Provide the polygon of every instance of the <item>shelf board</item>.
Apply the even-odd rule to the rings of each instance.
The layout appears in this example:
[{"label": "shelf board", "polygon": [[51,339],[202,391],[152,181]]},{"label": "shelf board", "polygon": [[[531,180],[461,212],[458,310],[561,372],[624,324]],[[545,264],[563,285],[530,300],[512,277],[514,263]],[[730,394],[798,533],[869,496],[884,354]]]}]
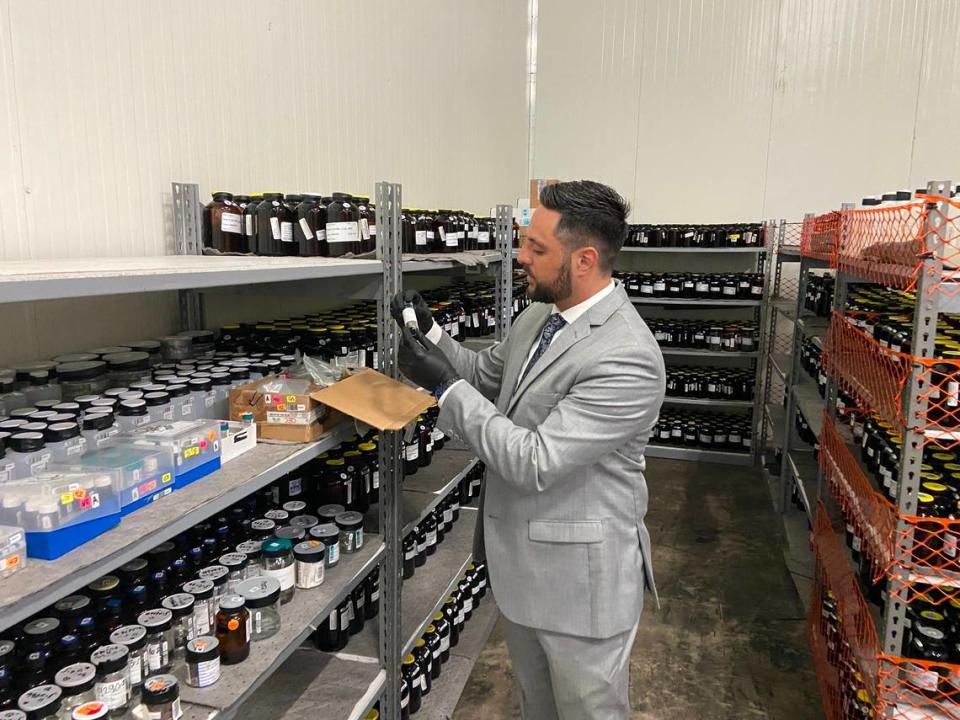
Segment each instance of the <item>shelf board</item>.
[{"label": "shelf board", "polygon": [[768,422],[772,431],[770,438],[775,448],[782,448],[784,445],[784,434],[786,418],[786,410],[782,406],[771,403],[765,404],[765,418]]},{"label": "shelf board", "polygon": [[478,517],[478,511],[470,507],[461,509],[460,517],[433,555],[428,557],[424,565],[417,568],[413,576],[402,584],[400,636],[403,641],[401,658],[408,653],[464,573],[472,558],[474,531]]},{"label": "shelf board", "polygon": [[782,380],[786,380],[790,373],[792,361],[792,355],[785,353],[773,353],[770,355],[772,366],[775,372]]},{"label": "shelf board", "polygon": [[27,618],[168,539],[210,517],[337,445],[353,431],[352,424],[345,423],[317,442],[301,445],[259,443],[255,448],[223,466],[220,470],[125,517],[117,527],[53,561],[29,559],[25,568],[0,582],[0,631]]},{"label": "shelf board", "polygon": [[796,407],[806,420],[814,434],[819,437],[823,427],[823,416],[826,400],[820,396],[816,386],[810,379],[805,376],[799,382],[793,385],[792,391],[795,397]]},{"label": "shelf board", "polygon": [[735,352],[731,351],[719,351],[703,349],[668,347],[661,346],[661,351],[664,356],[680,356],[718,358],[757,358],[760,354],[756,351]]},{"label": "shelf board", "polygon": [[786,318],[792,321],[796,321],[796,300],[790,299],[785,299],[781,300],[775,300],[771,303],[774,310],[782,315]]},{"label": "shelf board", "polygon": [[798,327],[804,335],[814,341],[814,342],[821,350],[823,346],[823,340],[826,335],[830,319],[816,316],[803,316],[798,322]]},{"label": "shelf board", "polygon": [[817,487],[818,479],[818,467],[811,451],[791,450],[788,454],[788,461],[792,474],[796,478],[807,517],[811,522],[818,497]]},{"label": "shelf board", "polygon": [[733,400],[698,398],[688,398],[665,396],[664,401],[665,404],[685,405],[711,407],[725,407],[752,408],[754,404],[754,400]]},{"label": "shelf board", "polygon": [[777,251],[778,257],[791,261],[799,261],[801,257],[800,252],[800,245],[780,245]]},{"label": "shelf board", "polygon": [[756,307],[762,304],[762,300],[736,299],[732,300],[712,299],[680,298],[650,298],[635,296],[631,296],[630,300],[635,304],[664,305],[679,305],[709,307]]},{"label": "shelf board", "polygon": [[448,720],[453,717],[458,702],[475,664],[487,642],[499,616],[499,612],[489,589],[479,606],[475,609],[470,621],[465,624],[457,646],[450,649],[450,659],[443,664],[441,677],[433,681],[430,694],[423,699],[422,706],[416,717],[420,720]]},{"label": "shelf board", "polygon": [[[280,630],[273,637],[251,644],[251,656],[245,661],[226,670],[216,684],[206,688],[194,688],[181,683],[181,696],[186,702],[202,705],[219,711],[221,717],[230,718],[239,711],[255,692],[287,659],[343,599],[376,565],[384,554],[384,545],[379,536],[368,535],[361,551],[351,554],[342,554],[339,565],[329,570],[323,585],[312,590],[296,590],[292,600],[280,608],[282,622]],[[185,667],[181,666],[175,673],[184,681]]]},{"label": "shelf board", "polygon": [[460,482],[463,477],[478,461],[472,451],[445,447],[440,451],[434,453],[433,461],[428,467],[419,469],[415,474],[405,479],[402,485],[403,523],[402,539]]},{"label": "shelf board", "polygon": [[624,246],[621,251],[629,253],[694,254],[751,254],[755,255],[765,253],[769,250],[765,247],[734,247],[712,248],[690,247],[660,247],[638,246]]},{"label": "shelf board", "polygon": [[784,560],[804,609],[804,613],[808,612],[813,589],[814,561],[810,545],[810,538],[809,519],[805,514],[794,512],[784,512],[782,517],[786,543],[783,549]]},{"label": "shelf board", "polygon": [[660,445],[650,444],[645,451],[645,456],[649,458],[660,458],[693,461],[698,462],[711,462],[723,464],[746,466],[753,465],[753,456],[749,453],[709,450],[679,446]]}]

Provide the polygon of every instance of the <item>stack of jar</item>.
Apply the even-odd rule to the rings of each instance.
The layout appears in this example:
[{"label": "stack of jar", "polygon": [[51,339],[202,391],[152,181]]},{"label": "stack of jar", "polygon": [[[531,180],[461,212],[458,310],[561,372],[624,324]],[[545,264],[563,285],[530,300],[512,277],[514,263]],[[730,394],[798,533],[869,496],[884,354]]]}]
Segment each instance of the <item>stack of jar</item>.
[{"label": "stack of jar", "polygon": [[753,400],[755,384],[755,374],[751,371],[725,368],[721,369],[699,366],[671,366],[666,368],[666,397],[700,399]]},{"label": "stack of jar", "polygon": [[835,667],[839,680],[839,689],[840,709],[844,720],[872,720],[874,716],[872,696],[855,661],[850,661],[849,658],[857,658],[847,639],[847,634],[842,626],[843,620],[836,597],[829,589],[822,589],[818,611],[818,630],[826,645],[828,662]]},{"label": "stack of jar", "polygon": [[452,594],[445,599],[440,611],[436,613],[420,638],[415,642],[411,651],[402,661],[400,669],[400,692],[399,703],[401,710],[401,717],[405,718],[418,714],[424,697],[432,691],[432,683],[442,676],[442,665],[449,660],[451,649],[458,645],[466,623],[470,621],[479,607],[488,587],[486,567],[484,563],[469,564],[466,572],[457,583]]},{"label": "stack of jar", "polygon": [[[250,643],[268,638],[280,630],[280,606],[293,598],[295,592],[312,589],[324,583],[326,573],[364,546],[363,515],[340,506],[323,505],[313,514],[304,501],[284,500],[281,483],[255,493],[230,508],[153,549],[94,582],[82,592],[62,599],[37,617],[9,629],[0,641],[0,711],[14,706],[23,695],[42,686],[43,692],[77,702],[88,699],[74,685],[95,691],[98,699],[126,708],[140,691],[147,702],[145,679],[166,674],[177,664],[185,662],[187,683],[203,688],[219,678],[219,665],[242,662],[251,652]],[[365,607],[366,618],[376,615],[380,588],[377,569],[354,592],[354,601]],[[93,673],[74,667],[89,662],[95,667]],[[60,685],[60,693],[48,688],[54,683]]]},{"label": "stack of jar", "polygon": [[660,346],[664,348],[679,348],[702,349],[720,352],[754,352],[759,346],[759,326],[755,322],[732,321],[713,321],[694,319],[675,319],[647,318],[646,322]]},{"label": "stack of jar", "polygon": [[313,636],[313,641],[319,649],[331,652],[338,652],[346,648],[350,637],[364,630],[366,620],[371,620],[378,616],[380,594],[379,569],[375,569],[358,584],[351,591],[319,626]]},{"label": "stack of jar", "polygon": [[412,208],[403,208],[401,216],[401,238],[402,252],[412,254],[449,253],[467,250],[496,250],[496,228],[494,218],[474,215],[462,210],[427,210]]},{"label": "stack of jar", "polygon": [[829,317],[832,311],[835,283],[834,275],[823,275],[808,273],[806,289],[804,300],[804,308],[820,317]]},{"label": "stack of jar", "polygon": [[735,223],[737,224],[685,225],[658,225],[646,224],[630,225],[625,247],[678,248],[753,248],[763,246],[764,240],[761,224],[752,223]]},{"label": "stack of jar", "polygon": [[668,445],[734,452],[750,452],[752,441],[752,430],[749,416],[726,413],[706,413],[664,409],[661,413],[651,435],[650,444]]},{"label": "stack of jar", "polygon": [[614,276],[624,284],[628,295],[637,298],[689,299],[734,300],[761,300],[763,296],[764,280],[763,275],[758,273],[664,273],[615,271]]},{"label": "stack of jar", "polygon": [[460,517],[460,508],[469,504],[478,496],[485,476],[485,469],[481,463],[477,463],[462,477],[458,486],[449,492],[403,540],[402,545],[403,568],[402,573],[403,580],[414,576],[416,569],[426,564],[428,558],[433,555]]}]

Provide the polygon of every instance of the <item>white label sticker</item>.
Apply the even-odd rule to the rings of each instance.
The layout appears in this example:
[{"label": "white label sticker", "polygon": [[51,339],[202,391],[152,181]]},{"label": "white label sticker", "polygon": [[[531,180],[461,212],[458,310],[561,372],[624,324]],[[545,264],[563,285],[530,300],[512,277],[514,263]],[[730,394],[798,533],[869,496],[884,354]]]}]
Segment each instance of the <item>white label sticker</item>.
[{"label": "white label sticker", "polygon": [[239,234],[243,233],[243,215],[224,212],[221,215],[221,232],[228,233],[234,233]]},{"label": "white label sticker", "polygon": [[282,242],[293,242],[294,239],[293,224],[292,222],[281,222],[281,238]]},{"label": "white label sticker", "polygon": [[486,245],[490,243],[490,231],[479,231],[478,236],[478,245]]},{"label": "white label sticker", "polygon": [[319,229],[316,233],[316,238],[318,242],[326,241],[327,234],[325,229]]},{"label": "white label sticker", "polygon": [[405,447],[405,451],[406,459],[409,462],[416,461],[419,457],[419,442],[414,443]]},{"label": "white label sticker", "polygon": [[345,222],[328,222],[326,226],[327,239],[329,243],[359,242],[359,231],[357,223],[352,221]]},{"label": "white label sticker", "polygon": [[415,244],[418,246],[422,246],[427,244],[427,232],[423,230],[416,230],[415,233]]},{"label": "white label sticker", "polygon": [[95,685],[95,694],[97,700],[104,703],[112,710],[117,709],[126,705],[128,701],[127,678],[107,682],[103,681],[99,682]]},{"label": "white label sticker", "polygon": [[294,586],[295,582],[295,566],[292,564],[284,568],[272,570],[266,570],[265,574],[276,578],[280,584],[281,590],[286,590]]},{"label": "white label sticker", "polygon": [[248,236],[254,236],[254,226],[253,222],[254,216],[251,214],[245,216],[245,234]]},{"label": "white label sticker", "polygon": [[441,640],[440,647],[441,652],[447,652],[450,648],[450,636],[448,632],[445,636],[441,636]]},{"label": "white label sticker", "polygon": [[304,218],[299,219],[299,225],[304,235],[308,239],[313,239],[314,235],[305,217]]},{"label": "white label sticker", "polygon": [[281,230],[279,218],[275,217],[271,217],[270,222],[273,240],[281,240]]},{"label": "white label sticker", "polygon": [[368,220],[365,218],[360,218],[359,223],[359,229],[360,237],[365,240],[370,240],[370,233]]}]

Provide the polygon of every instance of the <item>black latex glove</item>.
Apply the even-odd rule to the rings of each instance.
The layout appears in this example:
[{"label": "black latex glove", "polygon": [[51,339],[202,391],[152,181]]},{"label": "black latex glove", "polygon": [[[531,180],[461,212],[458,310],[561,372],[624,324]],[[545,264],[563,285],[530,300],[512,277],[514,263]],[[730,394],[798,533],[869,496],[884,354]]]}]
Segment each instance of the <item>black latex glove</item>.
[{"label": "black latex glove", "polygon": [[398,354],[398,365],[404,376],[419,386],[433,392],[440,387],[448,387],[459,378],[458,373],[443,352],[420,332],[401,325],[402,336]]},{"label": "black latex glove", "polygon": [[401,293],[397,293],[393,298],[390,305],[391,315],[402,329],[404,325],[402,314],[403,309],[408,305],[412,305],[415,310],[420,331],[425,334],[432,328],[434,322],[428,306],[419,293],[413,290],[406,290]]}]

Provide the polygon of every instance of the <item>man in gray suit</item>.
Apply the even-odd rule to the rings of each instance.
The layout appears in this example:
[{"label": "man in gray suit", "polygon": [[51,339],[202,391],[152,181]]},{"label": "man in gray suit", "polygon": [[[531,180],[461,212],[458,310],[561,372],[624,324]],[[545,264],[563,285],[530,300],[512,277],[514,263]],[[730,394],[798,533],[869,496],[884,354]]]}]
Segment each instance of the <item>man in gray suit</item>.
[{"label": "man in gray suit", "polygon": [[[629,717],[629,657],[641,614],[645,584],[655,595],[649,535],[643,521],[647,506],[644,452],[664,396],[664,364],[658,344],[619,284],[611,278],[615,259],[626,238],[628,205],[614,190],[597,182],[564,182],[544,188],[518,259],[528,275],[528,294],[535,303],[522,313],[505,341],[479,353],[464,348],[439,329],[420,295],[410,291],[395,297],[391,311],[404,330],[398,363],[407,378],[434,392],[440,405],[439,428],[463,439],[487,466],[487,481],[481,501],[476,553],[487,560],[491,586],[505,621],[506,637],[520,691],[524,719],[609,720]],[[402,309],[411,306],[416,310],[416,329],[402,323]]]}]

